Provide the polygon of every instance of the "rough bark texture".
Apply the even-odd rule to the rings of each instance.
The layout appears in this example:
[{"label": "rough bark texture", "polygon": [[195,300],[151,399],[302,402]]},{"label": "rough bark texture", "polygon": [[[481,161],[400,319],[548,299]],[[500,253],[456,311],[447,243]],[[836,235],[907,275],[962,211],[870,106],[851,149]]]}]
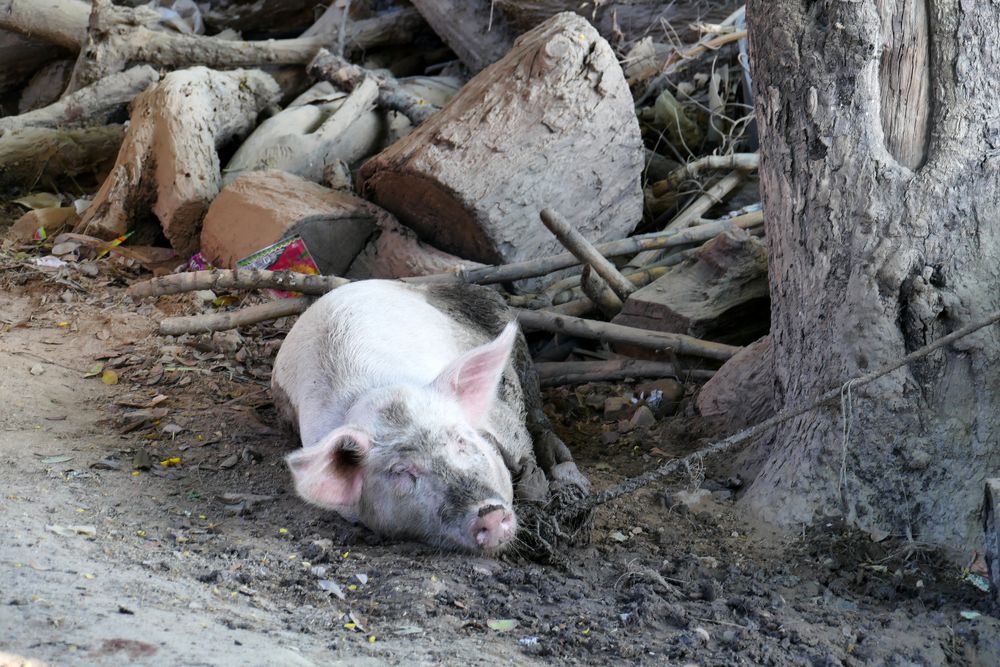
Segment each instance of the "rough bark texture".
[{"label": "rough bark texture", "polygon": [[158,72],[150,66],[142,65],[108,77],[68,95],[50,105],[14,116],[0,118],[0,133],[22,127],[64,127],[104,121],[109,115],[122,109],[147,87],[158,80],[159,76]]},{"label": "rough bark texture", "polygon": [[414,5],[434,30],[472,72],[478,72],[499,59],[513,46],[514,38],[503,15],[494,8],[492,0],[413,0]]},{"label": "rough bark texture", "polygon": [[62,130],[46,128],[23,128],[6,132],[0,139],[0,189],[11,188],[28,191],[42,184],[49,188],[53,181],[94,172],[110,164],[122,143],[125,129],[121,124],[100,127]]},{"label": "rough bark texture", "polygon": [[[1000,307],[1000,195],[996,151],[1000,144],[1000,69],[1000,6],[992,3],[934,3],[930,4],[932,107],[926,163],[914,173],[887,151],[880,110],[889,94],[880,88],[881,50],[891,26],[881,21],[875,2],[781,3],[752,0],[747,8],[762,159],[760,171],[770,247],[772,329],[777,407],[793,407],[965,325]],[[842,513],[861,528],[887,530],[960,549],[982,538],[977,518],[984,478],[1000,469],[1000,331],[991,326],[853,393],[851,431],[844,442],[840,409],[821,408],[777,427],[761,472],[745,494],[744,504],[771,519],[788,524],[811,521],[827,513]],[[914,100],[910,87],[893,94]]]},{"label": "rough bark texture", "polygon": [[620,68],[607,42],[583,19],[568,12],[555,17],[519,39],[508,55],[473,78],[444,108],[410,134],[367,162],[359,174],[359,189],[437,247],[469,259],[489,263],[512,262],[554,253],[560,246],[538,220],[539,211],[547,206],[563,211],[590,242],[625,236],[640,219],[642,203],[639,181],[643,162],[643,151],[631,97]]},{"label": "rough bark texture", "polygon": [[37,70],[52,60],[61,56],[65,57],[66,53],[59,49],[53,49],[50,44],[23,36],[16,33],[0,30],[0,63],[4,63],[0,70],[0,94],[20,85]]},{"label": "rough bark texture", "polygon": [[611,40],[617,38],[630,42],[647,35],[668,41],[666,25],[679,30],[694,22],[717,22],[730,14],[740,4],[729,0],[707,2],[703,0],[677,0],[670,2],[659,0],[606,0],[598,2],[581,2],[577,0],[496,0],[496,5],[518,30],[527,30],[555,14],[564,11],[575,11],[592,22],[605,38]]},{"label": "rough bark texture", "polygon": [[79,230],[101,238],[115,238],[148,213],[150,207],[159,220],[165,235],[179,254],[190,254],[197,249],[199,226],[209,204],[221,188],[221,173],[216,147],[253,127],[259,112],[277,99],[278,86],[269,75],[257,70],[220,72],[197,67],[170,73],[158,84],[138,96],[132,106],[131,123],[114,167],[81,220]]},{"label": "rough bark texture", "polygon": [[754,341],[767,332],[769,324],[768,306],[767,256],[764,244],[744,230],[735,229],[726,232],[708,242],[690,259],[672,268],[663,276],[629,296],[621,312],[613,321],[623,325],[678,333],[740,345]]},{"label": "rough bark texture", "polygon": [[984,551],[984,559],[986,563],[991,587],[991,592],[995,601],[1000,597],[1000,478],[987,478],[985,484],[982,511],[982,520],[985,546]]},{"label": "rough bark texture", "polygon": [[733,432],[757,424],[773,416],[775,412],[773,383],[774,375],[770,336],[764,336],[741,350],[721,367],[699,392],[696,401],[699,413],[705,417],[720,417],[729,431]]}]

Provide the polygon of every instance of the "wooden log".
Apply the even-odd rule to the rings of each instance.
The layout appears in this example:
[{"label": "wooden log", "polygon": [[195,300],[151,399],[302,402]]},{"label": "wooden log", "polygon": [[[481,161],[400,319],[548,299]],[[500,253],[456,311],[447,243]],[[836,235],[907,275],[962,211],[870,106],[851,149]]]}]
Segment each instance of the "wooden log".
[{"label": "wooden log", "polygon": [[476,73],[503,57],[513,46],[514,36],[503,15],[495,10],[493,0],[412,0],[414,5],[431,27],[454,52],[470,71]]},{"label": "wooden log", "polygon": [[737,153],[723,156],[711,155],[700,158],[675,169],[664,178],[653,183],[649,190],[656,197],[661,197],[671,192],[686,180],[694,177],[705,170],[718,169],[753,171],[757,169],[759,164],[759,155],[755,153]]},{"label": "wooden log", "polygon": [[622,308],[622,301],[614,291],[610,289],[607,282],[593,270],[592,265],[587,264],[583,269],[581,276],[581,289],[588,299],[594,303],[605,317],[610,318],[614,317]]},{"label": "wooden log", "polygon": [[37,71],[55,59],[67,56],[68,52],[58,48],[54,48],[50,43],[30,38],[21,34],[0,29],[0,63],[4,63],[0,70],[0,94],[19,88]]},{"label": "wooden log", "polygon": [[375,81],[364,81],[348,95],[333,93],[332,98],[313,104],[299,100],[311,97],[312,88],[279,112],[263,121],[239,147],[224,169],[224,183],[228,185],[247,172],[265,170],[281,170],[318,183],[323,179],[325,170],[341,161],[353,163],[377,150],[379,140],[384,133],[384,122],[372,113],[378,92]]},{"label": "wooden log", "polygon": [[521,31],[528,30],[557,13],[565,11],[574,11],[589,19],[607,40],[622,40],[628,44],[654,31],[659,31],[662,24],[681,28],[697,22],[714,22],[722,19],[738,4],[730,0],[708,3],[691,0],[677,0],[670,2],[659,0],[609,0],[587,3],[576,0],[496,0],[495,4],[508,19],[515,29]]},{"label": "wooden log", "polygon": [[642,202],[639,183],[643,162],[643,150],[631,97],[611,48],[586,21],[572,14],[561,14],[521,37],[509,54],[474,77],[439,113],[365,164],[358,175],[359,190],[438,248],[482,263],[515,262],[548,254],[560,247],[538,222],[538,211],[546,207],[573,211],[578,230],[592,242],[625,236],[640,219]]},{"label": "wooden log", "polygon": [[94,172],[111,164],[125,136],[125,128],[120,124],[99,127],[74,129],[23,128],[6,132],[0,139],[0,189],[30,190],[42,182],[47,187],[60,180]]},{"label": "wooden log", "polygon": [[222,180],[216,147],[236,136],[247,133],[255,124],[258,112],[278,99],[278,86],[270,76],[258,70],[235,70],[222,72],[197,67],[167,74],[162,81],[138,96],[132,106],[131,123],[114,167],[81,220],[78,231],[109,240],[125,233],[140,215],[151,209],[159,220],[165,236],[181,255],[192,254],[198,247],[199,227],[208,205],[219,191]]},{"label": "wooden log", "polygon": [[[69,59],[59,59],[50,62],[37,71],[21,89],[21,93],[18,100],[17,113],[22,114],[36,110],[57,102],[62,95],[67,85],[75,62]],[[101,119],[100,124],[106,123],[108,119]]]},{"label": "wooden log", "polygon": [[[141,63],[170,68],[181,68],[198,65],[222,69],[268,65],[306,65],[321,48],[332,45],[336,36],[327,34],[288,39],[252,41],[230,40],[214,37],[187,35],[159,30],[160,14],[148,7],[127,7],[111,5],[110,0],[95,0],[91,5],[81,0],[0,0],[0,28],[40,38],[80,53],[68,91],[72,92],[102,78],[124,70],[127,65]],[[405,9],[388,15],[352,22],[346,40],[349,52],[386,44],[411,42],[414,31],[426,24],[415,9]]]},{"label": "wooden log", "polygon": [[646,329],[678,333],[741,345],[752,341],[767,333],[770,321],[769,294],[766,245],[745,231],[733,229],[718,236],[701,247],[692,258],[674,267],[665,275],[631,295],[620,312],[614,319],[615,323]]},{"label": "wooden log", "polygon": [[546,387],[602,381],[617,381],[633,378],[669,378],[700,380],[711,378],[716,371],[699,369],[679,370],[671,363],[633,359],[616,359],[603,361],[544,362],[534,364],[542,387]]},{"label": "wooden log", "polygon": [[142,65],[108,77],[68,95],[48,106],[15,116],[0,118],[0,135],[7,131],[23,127],[65,127],[96,122],[102,122],[111,114],[122,109],[147,87],[159,79],[159,74],[150,66]]},{"label": "wooden log", "polygon": [[351,63],[341,56],[336,55],[325,49],[320,49],[316,57],[312,60],[307,69],[310,74],[318,79],[327,81],[344,90],[352,91],[370,81],[377,85],[377,102],[380,107],[401,113],[407,117],[413,125],[418,125],[438,111],[439,107],[405,90],[394,77],[376,74],[360,66]]},{"label": "wooden log", "polygon": [[273,289],[300,292],[306,295],[319,296],[351,281],[333,276],[312,275],[283,271],[244,270],[234,269],[187,272],[156,278],[134,284],[127,289],[128,295],[135,299],[146,297],[167,295],[199,290],[222,291],[236,289]]},{"label": "wooden log", "polygon": [[[687,229],[673,230],[636,236],[620,240],[594,245],[598,252],[609,257],[706,241],[733,227],[753,226],[760,223],[753,219],[738,222],[728,221],[712,222]],[[572,253],[566,252],[560,254],[498,266],[488,266],[459,272],[459,277],[466,282],[481,284],[497,283],[550,274],[556,271],[576,265],[580,262]],[[451,276],[442,276],[446,280],[452,280]]]},{"label": "wooden log", "polygon": [[0,0],[0,29],[11,31],[49,42],[74,52],[79,50],[86,39],[90,7],[88,3],[81,0],[50,0],[43,3],[36,0]]},{"label": "wooden log", "polygon": [[[583,264],[590,266],[606,282],[605,286],[595,288],[595,283],[591,280],[591,286],[603,293],[604,287],[610,287],[618,298],[624,300],[635,290],[635,286],[619,272],[617,268],[594,248],[569,222],[554,210],[548,208],[542,210],[540,216],[544,224],[557,238],[564,247],[569,251]],[[599,305],[612,306],[613,302],[601,296]]]},{"label": "wooden log", "polygon": [[724,364],[700,390],[696,399],[697,408],[702,416],[722,419],[727,430],[736,431],[761,422],[775,414],[774,373],[771,340],[769,334],[746,346]]},{"label": "wooden log", "polygon": [[519,309],[514,311],[523,328],[561,333],[591,339],[614,343],[624,343],[654,350],[672,350],[678,354],[725,360],[733,356],[741,348],[710,341],[699,340],[685,335],[643,330],[611,323],[606,323],[555,314],[543,311],[530,311]]},{"label": "wooden log", "polygon": [[987,478],[985,482],[984,497],[982,508],[982,517],[984,533],[984,558],[986,562],[990,584],[991,594],[995,601],[1000,599],[1000,478]]},{"label": "wooden log", "polygon": [[313,300],[310,296],[279,299],[235,311],[192,316],[166,318],[160,321],[159,333],[163,335],[178,335],[229,330],[257,323],[300,314],[306,310]]}]

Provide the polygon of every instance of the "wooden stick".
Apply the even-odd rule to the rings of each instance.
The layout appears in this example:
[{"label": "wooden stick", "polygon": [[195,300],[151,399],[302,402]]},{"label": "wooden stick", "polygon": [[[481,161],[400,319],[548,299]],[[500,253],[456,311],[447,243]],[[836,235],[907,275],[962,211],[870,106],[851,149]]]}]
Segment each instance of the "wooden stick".
[{"label": "wooden stick", "polygon": [[285,271],[275,272],[255,269],[251,270],[243,269],[230,270],[216,269],[214,270],[179,273],[152,279],[135,284],[128,288],[127,294],[136,300],[143,297],[166,295],[198,290],[256,289],[267,288],[298,292],[308,295],[319,296],[351,281],[334,276],[310,275]]},{"label": "wooden stick", "polygon": [[630,344],[653,349],[670,349],[679,354],[689,355],[721,360],[727,360],[742,348],[709,341],[700,340],[686,335],[645,330],[619,325],[588,320],[556,314],[544,311],[529,311],[521,309],[514,309],[518,320],[525,329],[541,330],[610,342]]},{"label": "wooden stick", "polygon": [[635,286],[624,277],[613,264],[595,249],[593,245],[564,218],[553,209],[547,208],[541,211],[540,216],[545,225],[561,243],[565,247],[578,259],[581,264],[589,264],[600,276],[620,299],[624,300],[635,290]]},{"label": "wooden stick", "polygon": [[203,333],[233,329],[243,326],[293,315],[297,315],[305,311],[314,299],[306,297],[280,299],[235,311],[192,316],[166,318],[160,322],[159,333],[163,335],[179,335],[191,333]]},{"label": "wooden stick", "polygon": [[50,128],[103,123],[111,113],[123,108],[148,86],[159,79],[158,71],[147,65],[142,65],[107,77],[62,98],[51,105],[15,116],[0,118],[0,133],[24,127],[43,127]]},{"label": "wooden stick", "polygon": [[399,112],[406,116],[415,127],[439,110],[437,106],[401,88],[395,78],[388,76],[380,76],[325,49],[320,49],[317,55],[309,64],[307,69],[310,75],[329,82],[349,92],[366,79],[374,80],[378,85],[378,105],[383,108]]},{"label": "wooden stick", "polygon": [[623,380],[629,378],[659,378],[672,377],[680,379],[691,379],[706,380],[713,376],[716,371],[697,369],[678,371],[672,363],[631,359],[617,359],[602,361],[545,362],[535,364],[541,386],[546,387],[573,384],[582,384],[587,382]]},{"label": "wooden stick", "polygon": [[606,281],[596,273],[591,264],[584,267],[581,277],[581,287],[584,294],[595,303],[604,316],[609,319],[621,311],[623,305],[622,301],[608,285]]},{"label": "wooden stick", "polygon": [[[664,231],[672,231],[694,226],[695,230],[700,227],[697,223],[701,216],[719,202],[743,180],[743,173],[735,169],[721,179],[664,226]],[[631,267],[643,267],[655,261],[662,253],[658,250],[641,252],[627,264]],[[657,225],[661,225],[665,216],[661,216],[655,220]]]},{"label": "wooden stick", "polygon": [[[719,221],[684,229],[674,229],[595,245],[596,250],[606,257],[630,254],[646,250],[661,249],[681,245],[704,242],[734,227],[748,227],[754,225],[747,223],[736,224],[730,221]],[[487,284],[503,282],[544,275],[579,264],[579,260],[570,252],[504,265],[483,267],[469,270],[459,270],[457,276],[464,282]],[[456,278],[451,273],[423,277],[428,281],[448,282]]]},{"label": "wooden stick", "polygon": [[723,169],[747,171],[753,171],[757,169],[759,164],[759,155],[755,153],[738,153],[722,156],[710,155],[690,162],[674,170],[663,179],[653,184],[649,191],[656,197],[661,197],[669,193],[685,180],[704,170],[715,169]]}]

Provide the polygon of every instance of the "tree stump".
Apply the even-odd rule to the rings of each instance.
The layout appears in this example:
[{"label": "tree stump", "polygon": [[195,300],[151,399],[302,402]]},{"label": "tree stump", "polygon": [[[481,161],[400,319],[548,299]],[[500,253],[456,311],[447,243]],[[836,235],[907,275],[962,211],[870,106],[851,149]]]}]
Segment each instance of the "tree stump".
[{"label": "tree stump", "polygon": [[170,73],[159,83],[139,95],[133,104],[130,125],[114,167],[78,226],[83,233],[107,239],[114,238],[126,232],[137,219],[147,216],[150,208],[159,220],[165,236],[180,254],[192,254],[198,247],[199,227],[209,204],[218,193],[222,182],[216,147],[234,137],[248,132],[254,125],[259,112],[278,98],[278,87],[270,76],[257,70],[235,70],[222,72],[197,67]]},{"label": "tree stump", "polygon": [[695,257],[673,268],[660,278],[630,295],[614,322],[628,326],[678,333],[736,344],[748,343],[767,333],[769,322],[769,304],[767,274],[767,252],[763,243],[743,230],[733,229],[706,243]]},{"label": "tree stump", "polygon": [[590,242],[624,237],[640,220],[642,205],[640,181],[644,155],[632,99],[622,72],[608,43],[582,17],[564,12],[522,36],[507,55],[472,79],[445,107],[410,134],[364,164],[359,175],[359,190],[439,249],[473,260],[493,264],[524,260],[559,252],[559,244],[538,220],[539,210],[548,207],[563,211]]}]

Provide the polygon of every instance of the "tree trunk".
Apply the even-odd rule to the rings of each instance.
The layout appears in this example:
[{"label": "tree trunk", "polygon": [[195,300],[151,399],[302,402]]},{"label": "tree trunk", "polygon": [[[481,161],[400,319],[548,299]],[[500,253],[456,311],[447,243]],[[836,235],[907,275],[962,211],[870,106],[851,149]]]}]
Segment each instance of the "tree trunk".
[{"label": "tree trunk", "polygon": [[[1000,307],[1000,198],[997,150],[1000,145],[1000,72],[996,67],[996,46],[1000,41],[1000,8],[994,3],[924,3],[920,0],[797,3],[751,0],[747,8],[761,149],[760,175],[769,243],[776,408],[804,405],[822,392],[898,358]],[[769,519],[792,525],[840,513],[865,530],[886,530],[954,548],[965,548],[981,538],[977,520],[984,479],[1000,471],[1000,332],[992,326],[854,392],[849,403],[849,435],[845,439],[837,406],[820,408],[779,426],[758,452],[765,461],[743,502]]]}]

